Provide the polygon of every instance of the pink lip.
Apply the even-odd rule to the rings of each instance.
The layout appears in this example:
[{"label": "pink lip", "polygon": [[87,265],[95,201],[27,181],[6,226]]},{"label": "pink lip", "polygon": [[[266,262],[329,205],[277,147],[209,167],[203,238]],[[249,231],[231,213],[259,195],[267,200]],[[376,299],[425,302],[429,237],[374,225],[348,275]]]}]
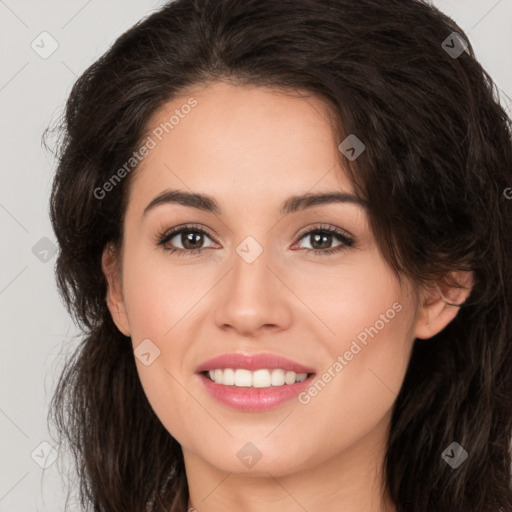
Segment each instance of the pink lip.
[{"label": "pink lip", "polygon": [[267,410],[278,406],[295,399],[299,394],[307,389],[310,385],[314,376],[310,376],[304,381],[293,384],[267,388],[256,388],[228,386],[216,384],[203,374],[198,374],[201,381],[211,396],[223,404],[235,409],[248,412],[258,412]]},{"label": "pink lip", "polygon": [[293,371],[296,373],[314,373],[315,370],[283,357],[268,353],[249,355],[238,353],[232,353],[219,356],[208,360],[201,364],[196,370],[197,373],[217,369],[223,369],[228,368],[253,370],[264,369],[282,369],[288,371]]},{"label": "pink lip", "polygon": [[[315,373],[314,369],[305,366],[285,358],[272,354],[247,355],[234,353],[220,356],[209,360],[200,365],[196,370],[202,383],[211,396],[223,404],[240,411],[255,412],[264,411],[281,405],[295,398],[310,385]],[[221,385],[210,380],[204,373],[209,370],[226,368],[245,369],[253,371],[259,369],[281,369],[298,373],[306,373],[311,374],[304,381],[293,384],[266,388],[253,388]]]}]

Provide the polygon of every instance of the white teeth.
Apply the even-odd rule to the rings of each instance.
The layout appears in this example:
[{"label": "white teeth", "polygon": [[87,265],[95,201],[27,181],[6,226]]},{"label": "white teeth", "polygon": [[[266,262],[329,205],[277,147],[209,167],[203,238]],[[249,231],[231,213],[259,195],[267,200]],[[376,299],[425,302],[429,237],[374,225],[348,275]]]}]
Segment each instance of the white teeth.
[{"label": "white teeth", "polygon": [[252,377],[252,386],[255,387],[260,388],[271,387],[271,376],[270,371],[265,369],[261,369],[253,372]]},{"label": "white teeth", "polygon": [[247,387],[264,388],[288,385],[304,381],[307,377],[307,373],[296,373],[292,371],[286,371],[282,369],[261,369],[254,371],[243,369],[229,369],[220,369],[210,370],[208,374],[211,380],[216,383],[228,386]]},{"label": "white teeth", "polygon": [[295,383],[295,379],[296,375],[295,372],[291,371],[287,371],[285,377],[285,383],[289,385]]},{"label": "white teeth", "polygon": [[273,370],[271,376],[271,385],[274,386],[281,386],[285,384],[285,372],[281,370]]},{"label": "white teeth", "polygon": [[[235,371],[234,382],[235,386],[240,387],[247,387],[252,385],[252,375],[250,371],[245,369],[238,369]],[[217,381],[218,372],[224,373],[220,370],[215,370],[215,375],[216,379],[215,382],[220,382],[220,377]]]},{"label": "white teeth", "polygon": [[[235,383],[235,373],[233,369],[226,369],[223,371],[222,378],[222,382],[226,385],[234,385]],[[220,377],[219,380],[220,382]]]}]

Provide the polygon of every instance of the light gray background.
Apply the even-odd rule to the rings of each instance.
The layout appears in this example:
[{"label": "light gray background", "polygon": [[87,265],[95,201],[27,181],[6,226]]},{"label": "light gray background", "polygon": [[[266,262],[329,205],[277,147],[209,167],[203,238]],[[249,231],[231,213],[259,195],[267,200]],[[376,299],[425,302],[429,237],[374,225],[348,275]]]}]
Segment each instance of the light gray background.
[{"label": "light gray background", "polygon": [[[59,475],[60,464],[69,462],[64,453],[60,453],[56,462],[43,469],[40,464],[52,462],[51,441],[46,424],[48,404],[65,357],[70,355],[77,342],[73,337],[78,332],[61,303],[54,284],[52,244],[55,240],[47,214],[49,194],[54,168],[53,156],[43,151],[40,144],[42,132],[61,112],[65,101],[76,78],[113,43],[116,38],[137,21],[162,5],[164,1],[136,0],[50,0],[42,2],[25,0],[0,0],[0,225],[0,335],[1,343],[0,366],[0,511],[18,512],[63,510],[66,478]],[[512,106],[512,69],[510,57],[512,53],[512,0],[441,0],[431,2],[457,21],[466,32],[479,59],[501,90],[501,96],[510,113]],[[33,40],[43,50],[40,33],[47,31],[59,46],[49,58],[42,58],[31,46]],[[51,41],[47,37],[43,47],[49,50]]]}]

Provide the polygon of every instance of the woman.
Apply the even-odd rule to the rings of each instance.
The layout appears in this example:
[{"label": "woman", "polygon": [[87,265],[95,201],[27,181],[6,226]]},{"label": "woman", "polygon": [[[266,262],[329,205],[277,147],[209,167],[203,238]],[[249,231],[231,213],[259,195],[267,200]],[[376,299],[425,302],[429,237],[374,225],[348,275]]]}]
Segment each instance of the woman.
[{"label": "woman", "polygon": [[97,511],[278,510],[459,512],[512,511],[510,440],[512,428],[511,203],[504,192],[512,185],[512,147],[509,120],[495,97],[496,87],[477,61],[462,29],[436,9],[414,0],[369,0],[239,1],[176,0],[130,29],[78,79],[68,99],[58,166],[51,197],[51,217],[60,248],[57,266],[57,282],[69,309],[84,329],[84,339],[62,376],[52,404],[52,420],[73,451],[80,480],[81,502]]}]

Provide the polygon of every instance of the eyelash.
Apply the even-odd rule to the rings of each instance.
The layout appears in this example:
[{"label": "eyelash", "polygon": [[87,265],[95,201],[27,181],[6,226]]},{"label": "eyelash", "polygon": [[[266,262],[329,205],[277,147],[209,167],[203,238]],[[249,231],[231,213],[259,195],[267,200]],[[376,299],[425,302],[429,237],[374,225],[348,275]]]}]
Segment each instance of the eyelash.
[{"label": "eyelash", "polygon": [[[312,249],[306,248],[301,250],[318,255],[329,255],[343,251],[356,245],[355,239],[347,233],[339,229],[333,228],[327,225],[321,225],[303,233],[299,236],[298,241],[317,233],[332,235],[342,243],[339,246],[324,250],[320,249]],[[169,248],[164,245],[177,235],[188,232],[200,233],[207,236],[212,239],[214,238],[206,231],[194,225],[186,225],[158,235],[157,244],[162,247],[171,254],[175,254],[180,257],[195,257],[200,256],[202,252],[208,248],[191,249]]]}]

